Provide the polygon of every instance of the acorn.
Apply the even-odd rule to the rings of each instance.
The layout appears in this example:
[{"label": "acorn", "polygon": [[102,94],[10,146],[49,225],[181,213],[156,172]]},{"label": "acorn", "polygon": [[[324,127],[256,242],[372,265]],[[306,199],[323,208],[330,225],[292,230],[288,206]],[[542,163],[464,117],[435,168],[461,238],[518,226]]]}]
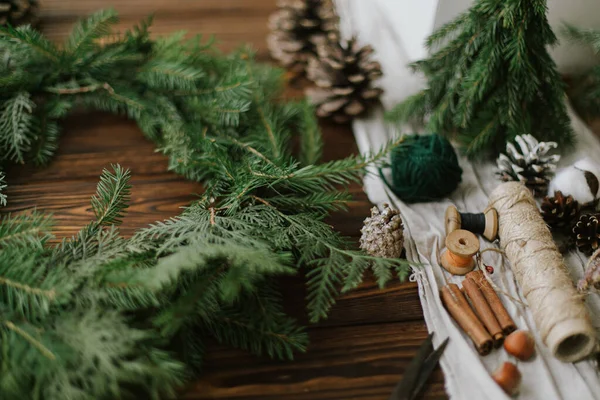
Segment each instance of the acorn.
[{"label": "acorn", "polygon": [[505,350],[511,355],[517,358],[522,361],[528,360],[534,355],[535,351],[535,342],[533,337],[529,331],[522,330],[518,330],[513,332],[505,338],[504,345]]},{"label": "acorn", "polygon": [[497,369],[492,375],[493,380],[510,396],[516,396],[519,392],[522,376],[516,365],[510,362],[504,362],[502,366]]}]

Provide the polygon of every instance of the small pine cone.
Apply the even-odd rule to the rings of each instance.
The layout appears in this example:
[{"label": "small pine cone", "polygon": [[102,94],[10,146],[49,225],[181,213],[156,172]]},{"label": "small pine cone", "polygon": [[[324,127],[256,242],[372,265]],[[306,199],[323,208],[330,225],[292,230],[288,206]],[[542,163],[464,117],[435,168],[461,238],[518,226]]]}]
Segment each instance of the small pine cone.
[{"label": "small pine cone", "polygon": [[375,206],[371,210],[371,217],[366,218],[361,232],[360,247],[369,254],[375,257],[390,258],[400,258],[402,253],[404,240],[402,219],[398,210],[391,209],[388,204],[384,204],[382,213]]},{"label": "small pine cone", "polygon": [[548,152],[558,147],[556,142],[540,142],[530,134],[516,136],[515,141],[519,148],[512,143],[508,143],[506,149],[506,154],[500,154],[497,160],[497,174],[502,181],[517,181],[522,183],[528,187],[536,197],[542,196],[546,193],[550,180],[554,174],[557,162],[560,160],[560,155],[549,155]]},{"label": "small pine cone", "polygon": [[38,0],[0,0],[0,25],[4,26],[8,24],[15,26],[27,24],[32,24],[37,20],[36,15],[38,7]]},{"label": "small pine cone", "polygon": [[571,230],[574,224],[578,220],[580,210],[578,202],[570,195],[564,196],[561,191],[555,191],[553,197],[545,196],[541,205],[541,212],[545,222],[553,229],[561,230],[563,229],[567,229]]},{"label": "small pine cone", "polygon": [[597,250],[600,244],[600,230],[598,218],[600,217],[600,214],[582,214],[572,230],[576,246],[580,251],[589,256],[596,250]]},{"label": "small pine cone", "polygon": [[270,33],[267,38],[267,43],[272,56],[284,66],[299,75],[304,73],[309,58],[317,54],[317,46],[333,38],[337,39],[338,35],[339,18],[336,13],[332,0],[278,0],[278,10],[272,14],[269,20]]},{"label": "small pine cone", "polygon": [[382,75],[381,65],[370,58],[374,51],[371,46],[360,47],[355,37],[343,43],[333,42],[317,46],[318,56],[310,59],[307,69],[307,77],[314,82],[317,88],[307,88],[307,95],[317,107],[317,117],[330,117],[335,121],[341,123],[348,121],[353,118],[365,114],[374,105],[378,103],[380,97],[383,92],[381,88],[373,87],[373,82]]}]

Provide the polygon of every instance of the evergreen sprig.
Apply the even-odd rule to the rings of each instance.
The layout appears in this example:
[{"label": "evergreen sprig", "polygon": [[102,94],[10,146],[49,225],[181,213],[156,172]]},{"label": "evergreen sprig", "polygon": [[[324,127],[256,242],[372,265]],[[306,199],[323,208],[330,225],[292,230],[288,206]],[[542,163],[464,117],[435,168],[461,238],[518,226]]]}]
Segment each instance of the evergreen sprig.
[{"label": "evergreen sprig", "polygon": [[[589,119],[600,115],[600,65],[596,65],[581,74],[574,76],[570,86],[569,94],[574,106],[580,114]],[[572,25],[565,24],[563,33],[570,41],[590,48],[596,55],[600,55],[600,30],[579,28]]]},{"label": "evergreen sprig", "polygon": [[[282,79],[280,71],[255,63],[246,48],[225,56],[198,38],[183,40],[182,34],[156,39],[149,38],[150,19],[121,34],[112,31],[118,15],[109,9],[78,23],[63,46],[56,45],[29,27],[0,29],[0,88],[0,165],[9,162],[46,162],[57,148],[60,122],[76,106],[112,112],[135,120],[145,135],[169,158],[169,169],[204,184],[204,195],[177,216],[144,228],[128,239],[120,236],[117,226],[124,217],[130,198],[129,172],[119,166],[103,171],[91,204],[95,219],[71,238],[50,246],[51,219],[38,213],[5,217],[0,223],[0,341],[2,348],[0,383],[1,399],[88,399],[121,398],[140,393],[146,398],[168,397],[201,368],[208,338],[257,353],[287,359],[307,348],[307,331],[283,310],[279,276],[307,271],[308,313],[313,322],[326,317],[340,290],[350,290],[361,283],[363,274],[370,267],[383,287],[395,269],[403,280],[410,266],[401,260],[369,258],[323,221],[331,212],[344,209],[349,197],[344,185],[359,180],[368,165],[382,160],[389,146],[372,155],[319,163],[323,143],[311,106],[304,102],[281,102]],[[291,143],[298,142],[300,151],[294,155]]]},{"label": "evergreen sprig", "polygon": [[409,122],[427,126],[428,130],[456,139],[466,154],[471,158],[503,150],[506,143],[523,134],[532,134],[541,140],[558,142],[561,146],[571,144],[575,139],[566,110],[563,82],[546,47],[557,44],[557,40],[548,23],[546,0],[519,1],[477,0],[470,9],[432,34],[425,42],[431,52],[430,57],[411,64],[413,70],[424,75],[427,81],[427,87],[396,106],[387,116],[392,123],[401,124]]}]

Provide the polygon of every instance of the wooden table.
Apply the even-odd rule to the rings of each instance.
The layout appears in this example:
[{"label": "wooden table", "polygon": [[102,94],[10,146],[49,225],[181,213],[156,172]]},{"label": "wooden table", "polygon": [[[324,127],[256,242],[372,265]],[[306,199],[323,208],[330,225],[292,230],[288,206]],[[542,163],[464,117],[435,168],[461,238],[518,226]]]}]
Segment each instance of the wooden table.
[{"label": "wooden table", "polygon": [[[214,344],[209,351],[203,375],[182,392],[182,399],[284,399],[288,400],[349,399],[387,399],[427,332],[424,322],[415,283],[395,283],[380,291],[370,277],[360,288],[339,298],[328,321],[309,327],[311,343],[307,353],[298,355],[294,362],[277,362]],[[59,151],[53,162],[45,168],[22,166],[9,169],[9,212],[34,208],[54,213],[57,221],[55,232],[59,238],[72,235],[92,218],[90,199],[102,169],[114,162],[132,170],[132,203],[122,231],[129,236],[138,228],[154,221],[177,215],[179,207],[186,205],[202,191],[201,186],[167,172],[167,162],[141,134],[134,123],[121,118],[99,113],[73,116],[66,121]],[[230,50],[245,42],[257,49],[260,60],[269,61],[265,42],[268,15],[275,9],[275,0],[122,0],[115,2],[96,0],[44,0],[41,7],[42,30],[56,40],[63,38],[77,19],[112,3],[120,13],[123,28],[129,26],[151,13],[155,13],[154,34],[164,34],[177,30],[216,36],[222,49]],[[358,241],[360,227],[371,206],[359,184],[349,187],[355,199],[350,205],[350,212],[334,214],[330,221],[338,230]],[[349,127],[322,123],[326,143],[325,159],[335,159],[358,152]],[[288,306],[303,321],[307,321],[303,311],[305,294],[303,277],[299,276],[285,281]],[[432,377],[423,398],[445,398],[442,373],[438,369]]]}]

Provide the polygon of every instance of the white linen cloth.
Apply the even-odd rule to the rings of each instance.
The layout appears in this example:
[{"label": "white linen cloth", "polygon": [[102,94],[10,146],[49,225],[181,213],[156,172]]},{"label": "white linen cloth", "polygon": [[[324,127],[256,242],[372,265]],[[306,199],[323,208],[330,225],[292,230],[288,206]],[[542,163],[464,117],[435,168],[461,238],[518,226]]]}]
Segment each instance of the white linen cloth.
[{"label": "white linen cloth", "polygon": [[[364,179],[364,187],[369,199],[376,204],[388,203],[400,210],[404,221],[407,259],[423,264],[412,274],[417,281],[425,320],[430,332],[435,332],[434,340],[435,346],[449,336],[450,342],[441,360],[448,395],[454,400],[499,399],[509,398],[491,379],[490,374],[505,361],[517,362],[523,376],[520,399],[527,400],[571,399],[576,400],[600,399],[600,377],[594,361],[588,360],[573,364],[557,361],[541,341],[528,307],[508,299],[506,295],[500,294],[502,301],[520,329],[529,329],[535,335],[537,355],[531,362],[518,362],[502,349],[495,350],[488,356],[480,357],[467,337],[446,312],[439,298],[439,287],[444,284],[444,273],[449,282],[459,283],[463,277],[452,277],[441,269],[438,262],[438,253],[444,246],[444,214],[448,205],[455,204],[461,212],[481,212],[488,205],[488,195],[499,183],[494,174],[495,163],[473,163],[461,157],[460,162],[463,172],[462,183],[450,197],[436,202],[412,204],[405,204],[388,189],[375,171]],[[423,82],[406,68],[408,60],[401,41],[394,27],[394,17],[371,1],[337,0],[338,11],[342,18],[342,30],[345,37],[360,31],[359,42],[374,46],[376,59],[382,64],[384,75],[380,84],[386,91],[382,101],[386,110],[423,86]],[[383,123],[383,111],[379,110],[368,118],[354,121],[353,129],[361,154],[375,151],[398,133]],[[580,158],[591,156],[598,161],[600,154],[600,141],[570,110],[574,129],[578,138],[578,144],[572,152],[562,156],[561,165],[568,165]],[[525,302],[508,264],[503,267],[500,255],[488,251],[484,256],[484,262],[494,266],[493,282],[504,292]],[[586,259],[582,254],[573,251],[565,258],[575,282],[582,276]],[[596,330],[600,329],[600,295],[591,294],[586,298]],[[482,248],[495,246],[482,238]]]}]

